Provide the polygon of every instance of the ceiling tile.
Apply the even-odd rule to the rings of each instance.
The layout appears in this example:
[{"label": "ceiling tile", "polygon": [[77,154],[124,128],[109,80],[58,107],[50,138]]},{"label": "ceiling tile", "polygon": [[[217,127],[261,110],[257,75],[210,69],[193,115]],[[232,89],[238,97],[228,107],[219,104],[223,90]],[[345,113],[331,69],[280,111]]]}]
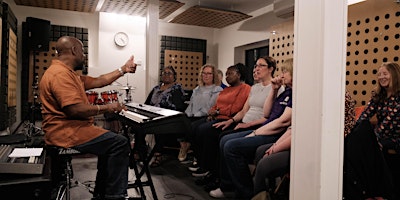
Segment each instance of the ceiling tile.
[{"label": "ceiling tile", "polygon": [[15,0],[13,1],[17,4],[15,5],[28,6],[46,8],[55,9],[66,10],[71,11],[86,12],[92,13],[95,12],[97,4],[98,4],[98,0],[40,0],[42,1],[34,0]]},{"label": "ceiling tile", "polygon": [[243,13],[232,11],[216,9],[207,7],[197,6],[193,6],[180,14],[170,21],[168,22],[182,24],[199,26],[215,28],[222,28],[246,19],[250,18],[251,16]]}]

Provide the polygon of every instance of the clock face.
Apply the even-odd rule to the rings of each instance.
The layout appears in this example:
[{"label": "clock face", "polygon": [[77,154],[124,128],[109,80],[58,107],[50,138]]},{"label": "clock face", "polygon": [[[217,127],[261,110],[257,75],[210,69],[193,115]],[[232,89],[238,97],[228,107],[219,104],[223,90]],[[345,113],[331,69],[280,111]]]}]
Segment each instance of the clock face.
[{"label": "clock face", "polygon": [[114,39],[115,44],[122,47],[127,45],[129,41],[129,38],[127,34],[123,32],[119,32],[115,34]]}]

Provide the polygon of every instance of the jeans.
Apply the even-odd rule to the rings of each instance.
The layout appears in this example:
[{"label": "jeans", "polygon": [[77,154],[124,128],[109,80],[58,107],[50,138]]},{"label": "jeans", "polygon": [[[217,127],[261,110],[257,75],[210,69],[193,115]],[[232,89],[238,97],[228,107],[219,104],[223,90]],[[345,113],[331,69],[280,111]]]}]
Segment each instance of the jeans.
[{"label": "jeans", "polygon": [[94,194],[108,199],[119,199],[127,196],[128,178],[128,169],[130,148],[127,137],[112,132],[108,132],[86,143],[74,147],[72,148],[84,153],[90,153],[98,156],[96,181]]},{"label": "jeans", "polygon": [[254,158],[257,147],[261,145],[275,142],[279,138],[281,134],[269,135],[259,135],[251,137],[244,137],[252,132],[252,130],[249,130],[230,134],[222,137],[220,143],[220,154],[221,158],[220,163],[221,166],[220,173],[221,182],[220,187],[222,191],[226,191],[233,190],[237,193],[237,197],[242,198],[248,198],[250,199],[253,195],[253,182],[252,175],[247,164],[254,163]]}]

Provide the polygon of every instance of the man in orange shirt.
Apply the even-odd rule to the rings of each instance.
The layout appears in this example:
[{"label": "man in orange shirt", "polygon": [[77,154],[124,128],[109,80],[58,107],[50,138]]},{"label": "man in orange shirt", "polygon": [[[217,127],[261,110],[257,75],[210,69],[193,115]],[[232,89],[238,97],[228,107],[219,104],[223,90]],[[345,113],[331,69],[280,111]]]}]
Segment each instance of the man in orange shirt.
[{"label": "man in orange shirt", "polygon": [[126,73],[134,73],[136,69],[133,56],[120,68],[109,73],[100,76],[96,78],[88,76],[79,75],[76,71],[82,69],[85,62],[85,56],[82,42],[75,37],[64,36],[58,39],[56,46],[57,58],[53,60],[50,66],[45,72],[39,85],[43,120],[42,127],[45,134],[45,143],[49,145],[75,149],[83,153],[88,153],[98,155],[98,160],[95,192],[94,196],[103,199],[124,199],[127,195],[129,154],[130,150],[127,137],[123,136],[93,125],[93,116],[106,113],[116,113],[121,111],[125,107],[118,102],[104,105],[91,105],[88,100],[85,91],[90,89],[102,87],[108,85]]}]

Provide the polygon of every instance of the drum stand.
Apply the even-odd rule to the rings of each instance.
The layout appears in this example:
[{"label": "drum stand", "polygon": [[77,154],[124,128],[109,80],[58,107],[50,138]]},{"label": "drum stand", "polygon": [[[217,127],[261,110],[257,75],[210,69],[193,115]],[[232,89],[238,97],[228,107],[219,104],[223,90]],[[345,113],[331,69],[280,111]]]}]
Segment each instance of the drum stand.
[{"label": "drum stand", "polygon": [[[40,128],[36,126],[36,122],[35,111],[40,111],[40,101],[38,104],[37,100],[39,96],[38,91],[38,76],[37,74],[34,78],[34,83],[32,84],[33,94],[33,101],[31,106],[30,107],[30,111],[20,123],[13,132],[12,134],[14,134],[17,132],[21,125],[25,123],[25,124],[24,128],[27,129],[26,135],[29,137],[34,136],[40,133],[41,133],[41,128]],[[27,120],[29,119],[29,122],[27,123],[24,122]]]},{"label": "drum stand", "polygon": [[126,96],[125,94],[124,102],[127,103],[131,102],[132,101],[131,90],[133,90],[135,89],[131,87],[133,86],[129,86],[127,83],[127,86],[126,86],[121,89],[125,90]]}]

